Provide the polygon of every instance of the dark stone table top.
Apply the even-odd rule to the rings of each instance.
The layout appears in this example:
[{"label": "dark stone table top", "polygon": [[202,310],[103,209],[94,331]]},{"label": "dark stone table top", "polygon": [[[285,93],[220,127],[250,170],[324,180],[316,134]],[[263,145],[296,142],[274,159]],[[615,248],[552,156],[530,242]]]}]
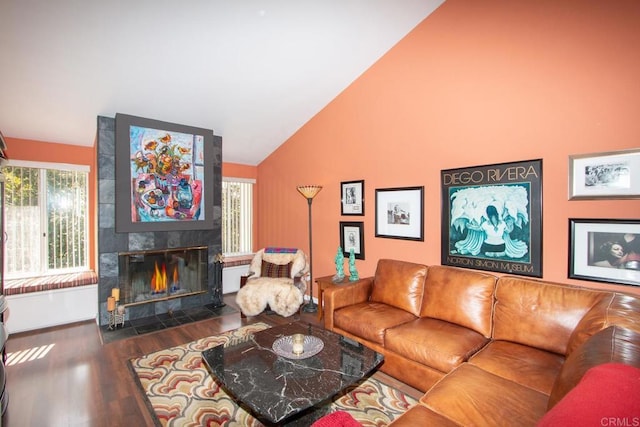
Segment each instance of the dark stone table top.
[{"label": "dark stone table top", "polygon": [[[214,378],[218,380],[230,395],[250,409],[258,419],[273,423],[278,423],[314,406],[321,406],[338,393],[371,373],[383,360],[383,355],[353,341],[344,339],[341,335],[304,323],[296,322],[270,328],[248,336],[245,341],[232,343],[226,347],[222,345],[207,350],[202,353],[205,362]],[[317,355],[303,359],[292,359],[278,355],[272,348],[275,339],[299,333],[320,338],[325,345]]]}]

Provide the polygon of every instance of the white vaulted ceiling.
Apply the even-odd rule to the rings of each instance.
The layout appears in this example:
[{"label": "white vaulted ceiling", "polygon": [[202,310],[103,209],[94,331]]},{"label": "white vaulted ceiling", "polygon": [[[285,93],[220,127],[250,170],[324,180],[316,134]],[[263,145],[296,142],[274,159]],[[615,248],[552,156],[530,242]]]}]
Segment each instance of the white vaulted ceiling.
[{"label": "white vaulted ceiling", "polygon": [[0,130],[5,136],[88,146],[94,145],[97,116],[114,117],[117,112],[210,129],[223,137],[223,161],[257,165],[441,4],[444,0],[130,0],[0,0]]}]

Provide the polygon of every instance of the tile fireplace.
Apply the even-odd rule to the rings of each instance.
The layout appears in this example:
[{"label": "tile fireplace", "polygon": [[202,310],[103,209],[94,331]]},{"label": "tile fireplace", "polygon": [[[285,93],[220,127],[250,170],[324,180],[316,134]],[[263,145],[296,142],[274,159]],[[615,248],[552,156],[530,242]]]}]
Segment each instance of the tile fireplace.
[{"label": "tile fireplace", "polygon": [[207,293],[208,265],[208,247],[202,246],[200,247],[176,248],[161,250],[148,250],[119,253],[118,258],[119,283],[121,284],[122,302],[125,306],[145,303],[203,293]]},{"label": "tile fireplace", "polygon": [[[214,227],[210,229],[178,231],[172,230],[162,230],[138,232],[116,232],[116,169],[115,118],[99,116],[97,141],[98,239],[97,256],[99,280],[98,291],[99,325],[104,326],[109,324],[109,314],[106,300],[112,293],[112,288],[120,288],[121,296],[120,304],[126,305],[125,320],[132,322],[155,316],[164,316],[168,313],[191,312],[198,309],[224,307],[220,268],[221,264],[216,261],[222,250],[221,234],[222,138],[214,135],[213,162],[204,166],[213,170],[214,184],[213,197],[206,203],[212,203]],[[158,290],[151,291],[151,277],[137,269],[144,267],[155,271],[155,260],[158,260],[158,271],[163,272],[162,262],[165,263],[168,290],[164,293]],[[120,270],[121,262],[135,273],[136,291],[125,292]],[[207,248],[197,251],[186,260],[182,253],[185,248]],[[177,280],[179,287],[172,284],[174,266],[178,266]],[[130,254],[126,263],[119,258],[124,254]],[[133,256],[134,252],[144,254]]]}]

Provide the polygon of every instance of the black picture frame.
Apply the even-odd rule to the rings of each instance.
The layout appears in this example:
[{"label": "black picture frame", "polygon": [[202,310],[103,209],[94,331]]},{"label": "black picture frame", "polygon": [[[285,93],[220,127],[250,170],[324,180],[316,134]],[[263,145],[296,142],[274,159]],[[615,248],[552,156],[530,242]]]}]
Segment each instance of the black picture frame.
[{"label": "black picture frame", "polygon": [[364,222],[349,222],[343,221],[339,223],[340,231],[340,245],[343,250],[343,254],[346,258],[350,256],[350,249],[354,248],[354,257],[361,260],[365,260],[364,241]]},{"label": "black picture frame", "polygon": [[375,189],[375,195],[376,215],[375,222],[376,226],[375,233],[375,237],[420,241],[424,241],[424,186],[417,186],[413,187],[403,187]]},{"label": "black picture frame", "polygon": [[[542,277],[542,159],[442,170],[441,175],[441,264],[459,267],[536,277]],[[497,218],[495,225],[490,225],[489,217]]]},{"label": "black picture frame", "polygon": [[[213,172],[213,150],[214,136],[212,130],[117,113],[116,117],[115,148],[115,195],[116,232],[181,231],[214,229],[213,211],[214,179]],[[184,197],[178,196],[178,188],[183,191]],[[165,135],[161,138],[152,138],[155,136]]]},{"label": "black picture frame", "polygon": [[630,219],[583,219],[569,218],[569,259],[568,278],[627,285],[640,286],[640,220]]},{"label": "black picture frame", "polygon": [[349,181],[341,182],[341,215],[346,216],[352,215],[356,216],[360,216],[364,215],[364,180],[359,180],[355,181]]}]

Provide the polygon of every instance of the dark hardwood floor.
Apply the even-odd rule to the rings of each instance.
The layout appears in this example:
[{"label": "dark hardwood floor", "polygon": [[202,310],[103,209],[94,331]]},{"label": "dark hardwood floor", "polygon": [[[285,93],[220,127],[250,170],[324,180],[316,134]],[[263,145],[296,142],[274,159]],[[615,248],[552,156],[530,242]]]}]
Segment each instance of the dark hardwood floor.
[{"label": "dark hardwood floor", "polygon": [[[7,341],[7,353],[53,345],[42,357],[6,367],[9,406],[0,426],[16,427],[37,426],[132,426],[152,426],[153,422],[127,364],[128,359],[162,349],[181,344],[259,321],[263,321],[272,325],[298,320],[318,324],[317,314],[305,313],[288,318],[266,314],[242,319],[239,313],[235,313],[105,344],[101,343],[99,330],[94,321],[90,321],[13,335]],[[423,394],[381,373],[375,373],[378,378],[418,399]],[[235,294],[229,294],[224,296],[227,304],[235,307]]]}]

